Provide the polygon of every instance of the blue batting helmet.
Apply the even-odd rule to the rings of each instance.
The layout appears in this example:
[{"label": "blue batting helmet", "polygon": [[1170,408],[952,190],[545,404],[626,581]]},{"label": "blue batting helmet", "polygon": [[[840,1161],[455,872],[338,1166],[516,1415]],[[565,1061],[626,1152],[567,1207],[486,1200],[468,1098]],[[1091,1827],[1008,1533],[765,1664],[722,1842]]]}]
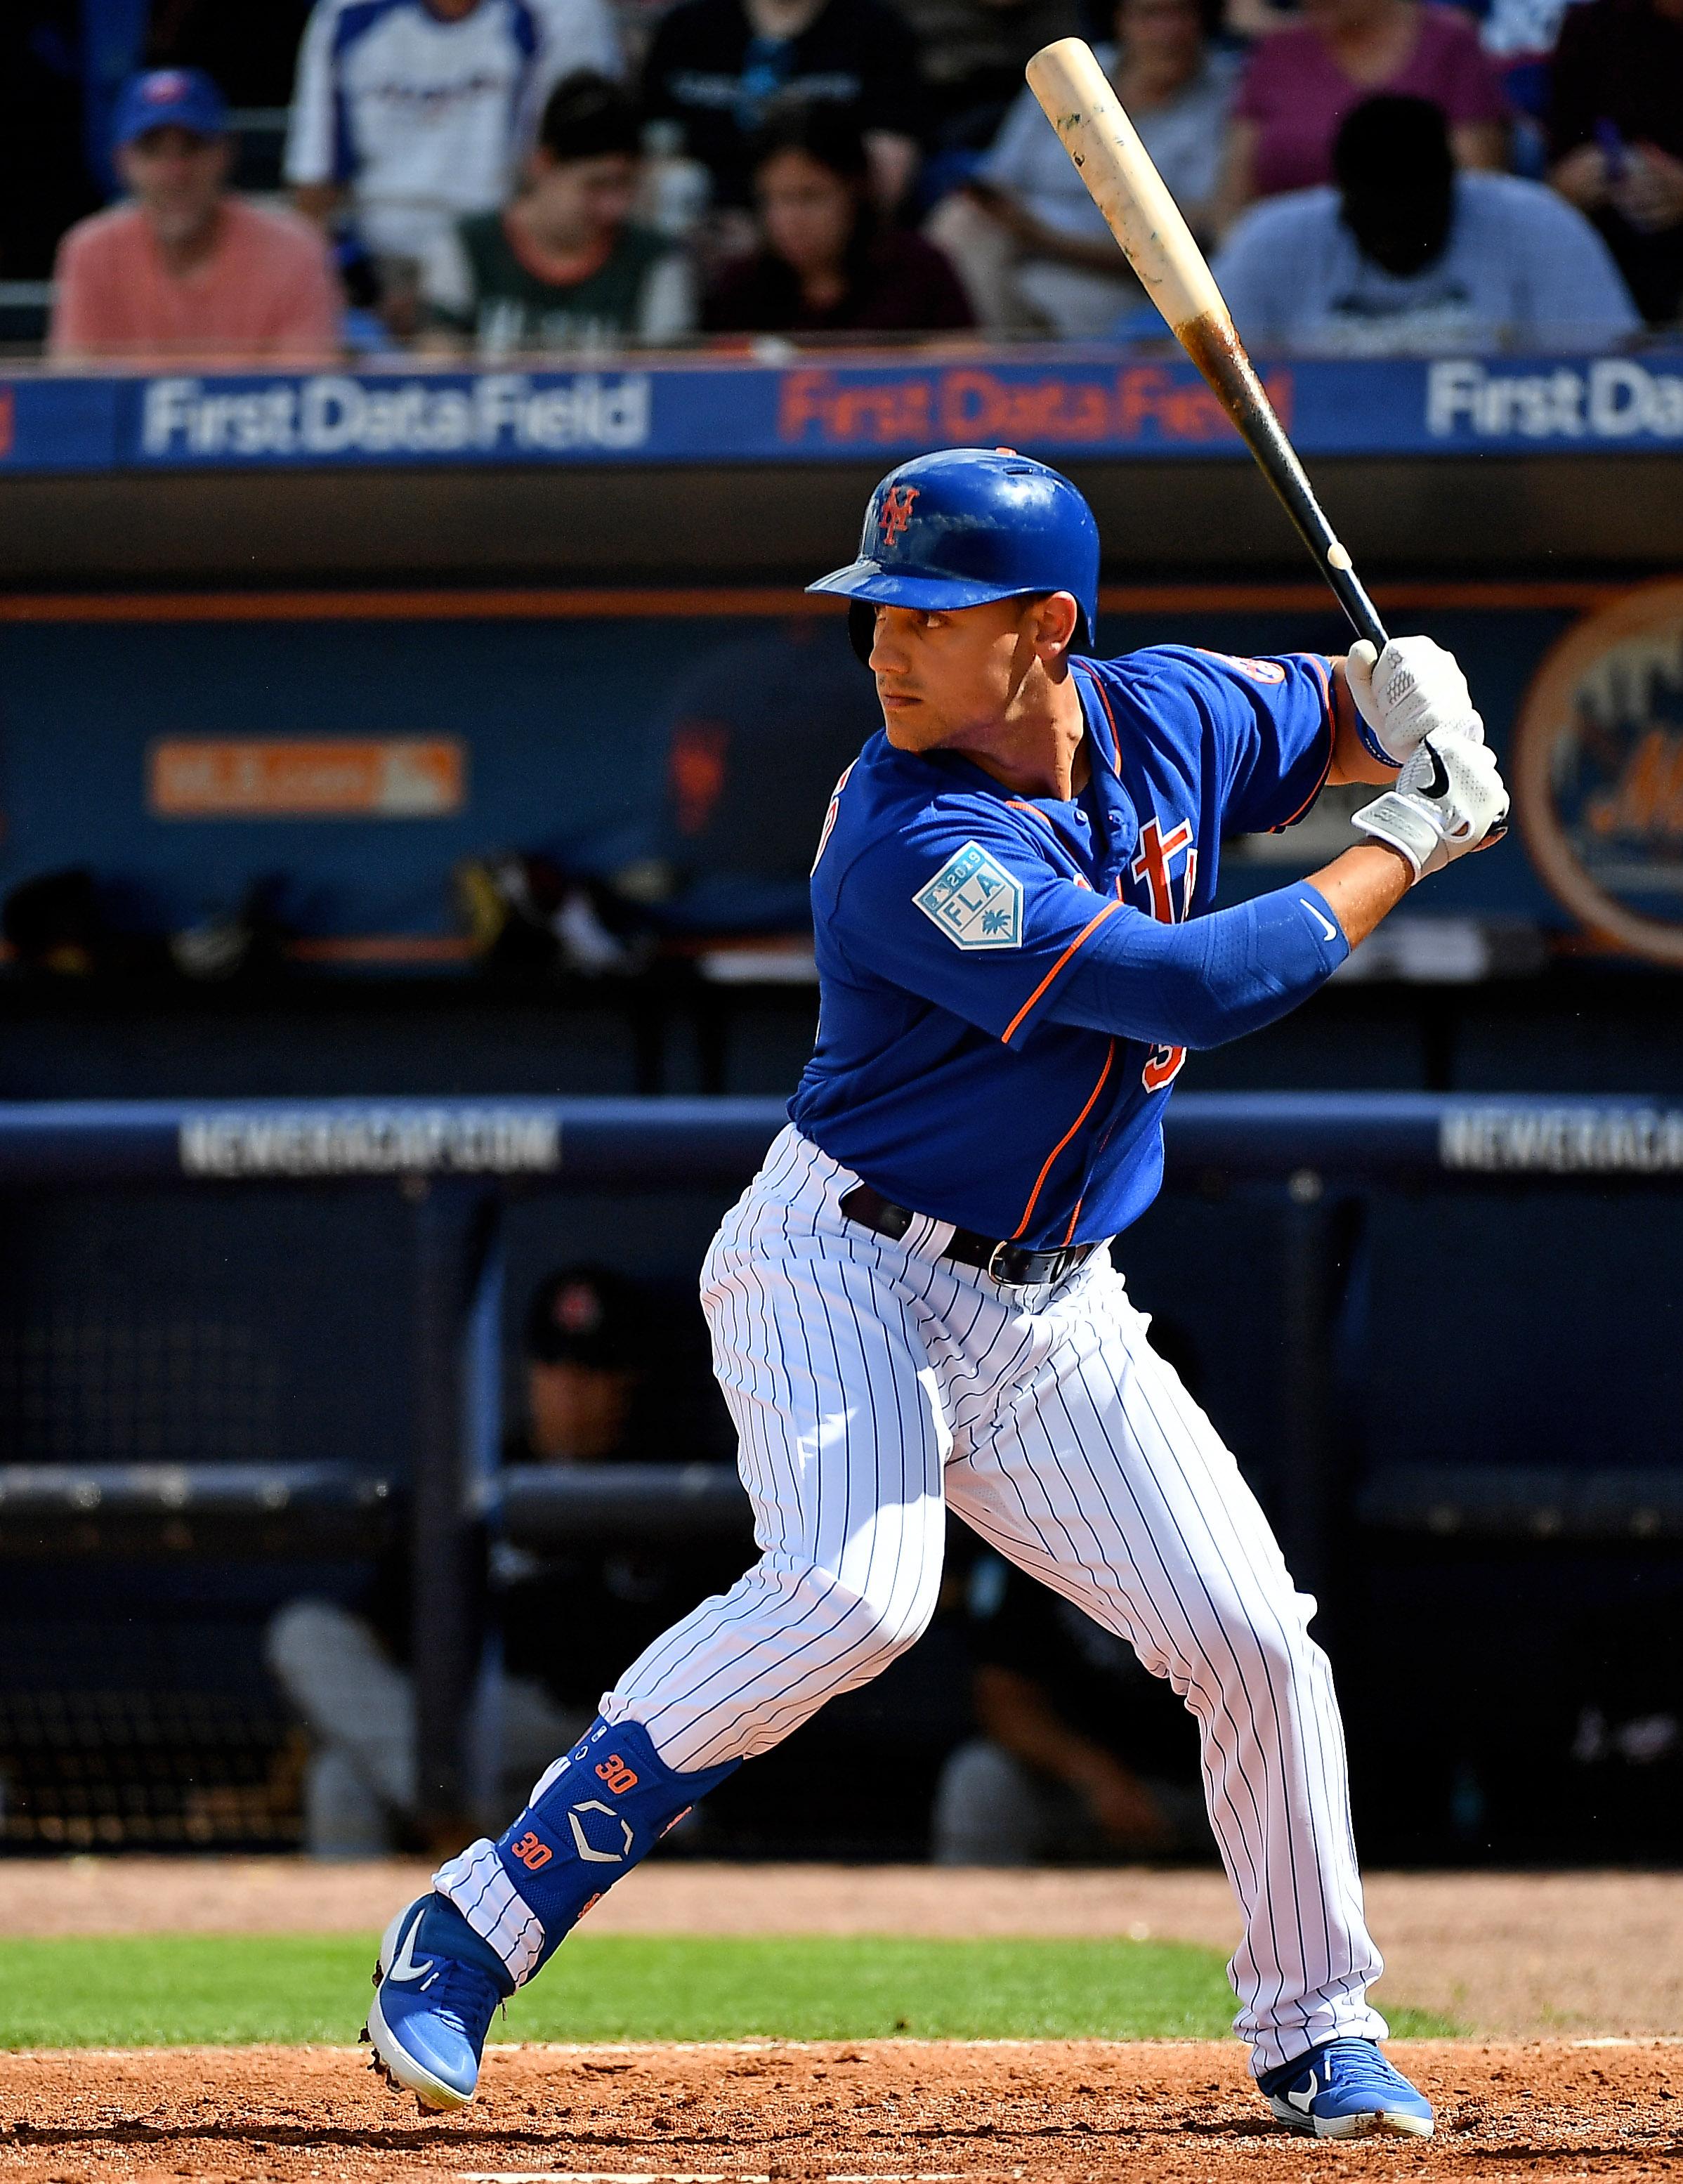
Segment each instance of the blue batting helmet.
[{"label": "blue batting helmet", "polygon": [[956,448],[922,455],[896,468],[877,487],[867,509],[858,560],[808,586],[810,592],[850,598],[850,632],[861,659],[868,658],[875,603],[918,608],[965,608],[998,599],[1060,591],[1072,593],[1079,607],[1074,647],[1089,650],[1095,630],[1100,550],[1096,523],[1084,498],[1067,478],[1045,465],[1008,450]]}]

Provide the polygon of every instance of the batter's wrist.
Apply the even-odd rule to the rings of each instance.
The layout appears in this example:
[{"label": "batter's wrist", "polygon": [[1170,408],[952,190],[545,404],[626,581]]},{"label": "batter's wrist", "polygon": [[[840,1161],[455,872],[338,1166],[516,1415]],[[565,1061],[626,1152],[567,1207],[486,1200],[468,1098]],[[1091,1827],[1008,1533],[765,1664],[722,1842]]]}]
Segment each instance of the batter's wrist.
[{"label": "batter's wrist", "polygon": [[1355,733],[1364,750],[1376,761],[1394,773],[1399,772],[1404,761],[1392,754],[1385,746],[1357,706],[1352,702],[1351,708]]},{"label": "batter's wrist", "polygon": [[1424,876],[1416,866],[1411,855],[1396,841],[1375,833],[1369,833],[1367,838],[1368,843],[1375,848],[1387,852],[1403,866],[1407,874],[1409,887],[1418,885]]}]

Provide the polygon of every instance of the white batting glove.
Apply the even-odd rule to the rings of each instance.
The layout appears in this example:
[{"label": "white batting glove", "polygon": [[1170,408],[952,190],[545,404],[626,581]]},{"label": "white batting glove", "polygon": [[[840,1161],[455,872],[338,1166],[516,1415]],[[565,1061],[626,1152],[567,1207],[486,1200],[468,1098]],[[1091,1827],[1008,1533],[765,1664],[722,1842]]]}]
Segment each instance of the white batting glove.
[{"label": "white batting glove", "polygon": [[1462,734],[1443,732],[1421,745],[1402,770],[1396,786],[1354,813],[1352,825],[1402,853],[1413,867],[1417,882],[1485,844],[1505,825],[1510,800],[1492,754],[1481,744]]},{"label": "white batting glove", "polygon": [[1485,724],[1473,705],[1468,682],[1454,656],[1426,636],[1390,639],[1381,654],[1365,638],[1350,646],[1346,674],[1361,718],[1363,742],[1379,761],[1401,766],[1413,755],[1426,735],[1446,730],[1480,744]]}]

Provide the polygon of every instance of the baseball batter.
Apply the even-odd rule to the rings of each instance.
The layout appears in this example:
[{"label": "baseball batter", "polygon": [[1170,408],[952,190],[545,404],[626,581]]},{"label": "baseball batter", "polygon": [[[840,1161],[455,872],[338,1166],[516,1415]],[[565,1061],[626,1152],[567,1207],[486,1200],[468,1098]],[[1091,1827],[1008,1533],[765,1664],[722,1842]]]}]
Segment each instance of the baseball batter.
[{"label": "baseball batter", "polygon": [[[705,1601],[627,1669],[582,1741],[550,1768],[502,1837],[471,1845],[387,1930],[367,2028],[380,2066],[433,2108],[471,2099],[492,2014],[694,1801],[917,1641],[938,1598],[945,1509],[1131,1645],[1197,1718],[1211,1820],[1246,1925],[1230,1970],[1259,2086],[1281,2123],[1324,2137],[1431,2132],[1432,2109],[1380,2053],[1386,2026],[1366,1998],[1382,1963],[1365,1927],[1337,1702],[1311,1615],[1233,1458],[1150,1340],[1107,1248],[1160,1188],[1163,1111],[1186,1054],[1272,1022],[1312,994],[1410,889],[1499,828],[1508,802],[1459,669],[1424,638],[1329,658],[1241,659],[1173,646],[1093,660],[1100,546],[1087,504],[1060,474],[1008,451],[951,450],[905,464],[871,499],[859,559],[812,588],[848,597],[855,644],[874,674],[885,723],[841,779],[822,823],[811,886],[822,1002],[817,1047],[763,1168],[715,1238],[701,1277],[717,1373],[736,1422],[761,1557],[728,1594]],[[1234,908],[1212,909],[1223,834],[1288,827],[1331,781],[1388,785],[1357,817],[1359,841],[1316,875]]]}]

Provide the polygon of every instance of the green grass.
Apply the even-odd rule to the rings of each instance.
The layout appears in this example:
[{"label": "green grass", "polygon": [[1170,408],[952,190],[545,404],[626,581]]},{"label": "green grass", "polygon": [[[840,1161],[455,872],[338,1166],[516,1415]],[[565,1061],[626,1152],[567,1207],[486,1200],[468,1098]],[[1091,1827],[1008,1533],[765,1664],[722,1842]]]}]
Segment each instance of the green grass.
[{"label": "green grass", "polygon": [[[1220,2037],[1234,2008],[1218,1953],[1186,1943],[1120,1941],[966,1941],[878,1938],[578,1936],[513,2004],[492,2036],[513,2040],[703,2040],[763,2036],[855,2039],[906,2034],[930,2037]],[[0,1941],[0,2048],[353,2041],[361,2023],[375,1938],[165,1936]],[[1393,2014],[1397,2033],[1452,2032],[1455,2028],[1417,2011]]]}]

